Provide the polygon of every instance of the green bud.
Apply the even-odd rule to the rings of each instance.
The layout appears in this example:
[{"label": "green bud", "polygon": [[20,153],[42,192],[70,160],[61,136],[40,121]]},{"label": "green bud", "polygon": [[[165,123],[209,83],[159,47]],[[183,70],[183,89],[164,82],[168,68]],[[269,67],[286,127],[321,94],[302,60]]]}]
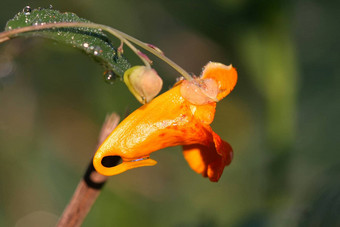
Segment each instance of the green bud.
[{"label": "green bud", "polygon": [[162,80],[154,69],[143,66],[134,66],[126,71],[124,74],[124,81],[127,86],[132,94],[137,98],[137,100],[143,104],[150,102],[161,90],[163,82]]}]

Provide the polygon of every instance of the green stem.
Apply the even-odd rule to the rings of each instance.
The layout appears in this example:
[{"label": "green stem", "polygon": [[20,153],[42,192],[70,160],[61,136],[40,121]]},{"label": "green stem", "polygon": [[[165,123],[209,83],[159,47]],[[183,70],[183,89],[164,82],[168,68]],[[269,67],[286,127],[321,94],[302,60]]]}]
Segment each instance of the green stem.
[{"label": "green stem", "polygon": [[168,64],[182,75],[185,79],[190,80],[192,80],[192,77],[182,68],[170,59],[158,51],[152,48],[147,44],[131,36],[120,31],[116,30],[116,32],[120,33],[124,37],[137,45],[150,52]]},{"label": "green stem", "polygon": [[38,25],[24,27],[11,30],[0,33],[0,43],[8,40],[12,37],[18,34],[31,31],[48,29],[52,28],[73,27],[81,27],[92,28],[106,31],[119,39],[129,47],[143,62],[147,67],[151,67],[149,62],[146,58],[142,56],[140,51],[131,43],[133,43],[139,46],[153,54],[165,62],[181,74],[184,78],[188,80],[192,80],[192,78],[189,73],[188,73],[182,68],[174,62],[165,56],[160,52],[152,48],[147,44],[137,39],[118,30],[105,25],[92,23],[68,22],[61,22],[59,23],[50,23]]}]

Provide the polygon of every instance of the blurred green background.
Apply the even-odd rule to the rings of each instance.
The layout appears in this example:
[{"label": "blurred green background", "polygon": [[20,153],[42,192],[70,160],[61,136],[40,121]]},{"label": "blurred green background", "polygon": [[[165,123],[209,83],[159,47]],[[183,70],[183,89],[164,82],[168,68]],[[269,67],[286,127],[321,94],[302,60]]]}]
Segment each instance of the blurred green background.
[{"label": "blurred green background", "polygon": [[[33,8],[53,5],[54,9],[73,12],[84,18],[114,27],[161,48],[165,54],[188,71],[198,74],[208,61],[216,61],[235,65],[239,74],[238,84],[233,92],[218,104],[213,130],[234,147],[235,158],[218,183],[212,183],[193,172],[182,157],[180,147],[166,149],[151,156],[158,161],[157,166],[132,170],[110,179],[84,222],[85,226],[340,226],[340,214],[339,103],[340,94],[339,40],[340,2],[308,0],[287,1],[241,0],[171,0],[122,1],[114,0],[91,0],[45,1],[1,0],[0,5],[0,25],[3,29],[6,22],[28,4]],[[100,128],[107,113],[116,112],[122,116],[140,106],[121,81],[109,86],[103,79],[103,68],[81,52],[43,39],[17,39],[0,45],[0,226],[53,226],[69,200],[94,152]],[[170,88],[178,75],[165,64],[149,55],[155,62],[154,66],[165,81],[164,90]],[[139,60],[127,50],[126,55],[132,64],[140,64]]]}]

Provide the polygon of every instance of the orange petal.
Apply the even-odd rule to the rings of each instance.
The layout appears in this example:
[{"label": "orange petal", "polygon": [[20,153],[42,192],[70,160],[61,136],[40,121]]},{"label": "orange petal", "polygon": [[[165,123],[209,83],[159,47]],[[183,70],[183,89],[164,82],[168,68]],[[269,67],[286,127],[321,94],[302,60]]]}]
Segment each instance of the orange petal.
[{"label": "orange petal", "polygon": [[96,154],[93,161],[94,166],[97,171],[103,175],[108,176],[116,175],[131,169],[144,166],[152,166],[157,164],[158,163],[154,160],[147,157],[135,160],[129,161],[124,161],[116,166],[111,167],[107,167],[102,164],[102,158],[103,158],[100,154]]},{"label": "orange petal", "polygon": [[[173,88],[152,100],[150,103],[144,105],[135,111],[122,121],[103,143],[96,152],[93,161],[94,166],[98,172],[104,175],[113,175],[118,174],[132,168],[155,165],[156,161],[149,159],[149,155],[153,152],[166,147],[184,145],[184,155],[192,168],[197,172],[207,177],[212,181],[218,181],[222,173],[225,166],[229,164],[232,158],[232,149],[229,144],[221,140],[219,136],[211,130],[209,125],[213,120],[215,112],[216,101],[221,99],[228,94],[235,86],[237,79],[237,74],[235,70],[232,66],[227,66],[217,63],[208,63],[202,74],[202,78],[207,89],[203,89],[203,94],[210,98],[207,102],[190,98],[197,93],[191,93],[197,89],[190,86],[185,86],[184,93],[188,95],[189,100],[184,97],[181,91],[184,82],[180,82]],[[122,158],[123,163],[113,167],[105,167],[102,163],[102,159],[108,156],[118,156]],[[199,80],[193,82],[200,82],[200,78]]]},{"label": "orange petal", "polygon": [[202,174],[205,177],[209,177],[210,181],[217,182],[221,176],[226,165],[229,165],[232,159],[233,151],[230,145],[226,142],[222,140],[216,133],[212,132],[213,142],[209,146],[205,146],[200,144],[187,145],[183,146],[183,153],[186,160],[189,164],[192,169],[198,173]]},{"label": "orange petal", "polygon": [[219,88],[219,94],[217,95],[217,99],[220,100],[224,98],[226,96],[232,91],[236,84],[237,80],[237,73],[235,69],[231,65],[227,66],[220,63],[210,62],[204,67],[201,78],[206,79],[210,78],[215,80],[218,84]]},{"label": "orange petal", "polygon": [[[157,163],[150,159],[142,161],[131,162],[134,160],[147,157],[153,152],[166,147],[181,145],[196,144],[200,144],[207,145],[213,141],[211,134],[211,130],[207,130],[208,124],[214,119],[215,109],[215,103],[198,106],[193,105],[182,97],[180,93],[180,84],[149,102],[135,111],[122,121],[98,149],[94,157],[93,162],[94,166],[98,172],[104,175],[114,175],[123,172],[128,169],[143,166],[149,166]],[[102,165],[101,160],[107,156],[119,156],[123,159],[123,163],[115,167],[106,167]]]}]

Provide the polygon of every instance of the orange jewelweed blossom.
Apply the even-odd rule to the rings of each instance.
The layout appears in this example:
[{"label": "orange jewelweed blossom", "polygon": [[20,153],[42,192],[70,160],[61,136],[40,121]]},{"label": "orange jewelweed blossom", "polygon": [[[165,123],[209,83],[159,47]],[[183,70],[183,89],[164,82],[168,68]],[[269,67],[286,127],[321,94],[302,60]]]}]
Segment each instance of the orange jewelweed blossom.
[{"label": "orange jewelweed blossom", "polygon": [[[218,63],[209,62],[205,67],[201,76],[192,80],[183,80],[177,83],[173,88],[152,100],[135,111],[122,121],[99,148],[94,156],[93,163],[96,170],[101,174],[109,176],[118,174],[130,169],[143,166],[154,166],[157,162],[149,158],[150,153],[166,147],[181,145],[183,146],[183,154],[192,169],[215,182],[219,180],[225,166],[230,164],[233,156],[233,151],[230,145],[224,141],[211,129],[210,125],[214,119],[216,102],[222,99],[232,91],[237,81],[237,73],[235,68]],[[103,158],[109,156],[120,156],[124,162],[114,167],[105,167],[102,162]]]}]

